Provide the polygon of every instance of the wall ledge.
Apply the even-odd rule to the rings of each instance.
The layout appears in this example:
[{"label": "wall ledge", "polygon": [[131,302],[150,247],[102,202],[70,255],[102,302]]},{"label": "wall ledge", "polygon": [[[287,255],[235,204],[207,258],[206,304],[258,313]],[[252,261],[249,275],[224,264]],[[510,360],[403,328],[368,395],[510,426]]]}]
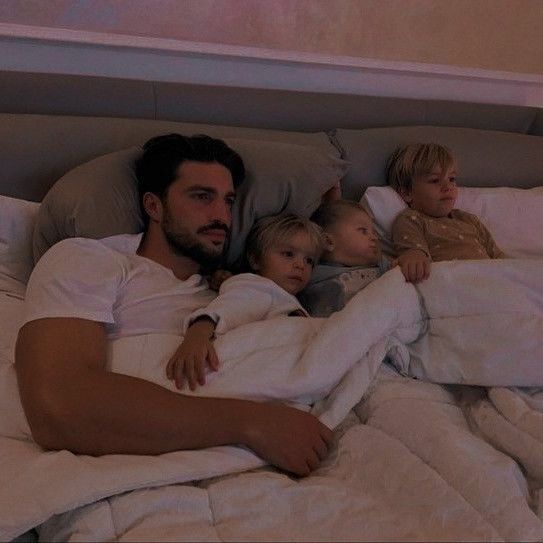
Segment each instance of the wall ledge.
[{"label": "wall ledge", "polygon": [[50,73],[209,85],[393,97],[543,107],[543,75],[519,73],[410,62],[401,62],[237,46],[118,34],[0,23],[0,70],[9,72]]}]

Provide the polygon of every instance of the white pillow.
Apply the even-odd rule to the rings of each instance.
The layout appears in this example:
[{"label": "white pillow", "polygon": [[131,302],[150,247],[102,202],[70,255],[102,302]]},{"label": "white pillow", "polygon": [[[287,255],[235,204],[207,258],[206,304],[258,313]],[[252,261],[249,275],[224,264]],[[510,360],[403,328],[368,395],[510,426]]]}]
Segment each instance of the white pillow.
[{"label": "white pillow", "polygon": [[10,290],[10,286],[15,282],[26,285],[34,264],[33,263],[32,240],[35,221],[40,204],[35,202],[17,199],[0,195],[0,289],[5,290]]},{"label": "white pillow", "polygon": [[[504,187],[490,188],[481,188],[459,187],[456,207],[477,216],[489,230],[497,244],[508,256],[520,258],[543,257],[543,188],[543,186],[530,189],[520,189]],[[391,253],[391,227],[396,215],[408,206],[391,187],[385,187],[368,187],[361,201],[362,205],[370,212],[375,221],[377,231],[383,240],[384,251]]]}]

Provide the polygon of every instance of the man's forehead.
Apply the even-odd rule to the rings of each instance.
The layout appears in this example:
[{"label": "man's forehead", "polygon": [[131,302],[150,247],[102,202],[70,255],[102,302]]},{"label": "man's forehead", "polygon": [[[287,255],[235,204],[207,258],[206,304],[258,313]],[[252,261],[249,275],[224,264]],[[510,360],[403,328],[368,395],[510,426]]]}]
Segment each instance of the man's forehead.
[{"label": "man's forehead", "polygon": [[187,186],[196,185],[225,190],[233,191],[233,182],[231,173],[226,167],[216,162],[185,161],[178,166],[176,180]]}]

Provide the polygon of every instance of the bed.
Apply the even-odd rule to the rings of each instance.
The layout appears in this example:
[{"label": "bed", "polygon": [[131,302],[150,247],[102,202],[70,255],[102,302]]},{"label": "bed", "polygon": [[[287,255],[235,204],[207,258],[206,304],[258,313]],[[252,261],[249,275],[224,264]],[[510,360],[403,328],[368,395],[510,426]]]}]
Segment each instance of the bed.
[{"label": "bed", "polygon": [[[0,344],[0,539],[26,541],[266,541],[543,541],[543,241],[543,139],[537,135],[537,111],[511,111],[489,130],[489,120],[476,115],[462,126],[454,125],[455,111],[441,108],[440,121],[429,123],[427,113],[409,126],[363,126],[323,126],[323,130],[298,131],[159,120],[1,113],[3,181],[0,202]],[[166,132],[205,133],[222,138],[238,149],[248,166],[250,181],[235,212],[234,242],[228,252],[234,262],[252,220],[284,209],[308,215],[326,191],[340,180],[345,197],[362,200],[376,220],[385,244],[392,215],[402,206],[384,185],[383,168],[387,156],[399,143],[436,140],[451,147],[460,161],[461,206],[480,214],[510,258],[500,263],[456,262],[437,265],[430,281],[417,288],[405,284],[398,270],[392,270],[355,297],[344,310],[328,318],[294,325],[255,323],[217,341],[226,369],[205,388],[205,394],[292,401],[311,409],[336,432],[333,450],[322,466],[306,479],[293,477],[267,466],[248,450],[231,446],[154,456],[114,455],[91,457],[63,451],[44,451],[32,441],[18,396],[13,365],[14,344],[22,313],[25,285],[34,262],[51,244],[69,236],[101,237],[142,228],[134,202],[131,166],[141,144],[151,136]],[[112,345],[111,370],[129,373],[167,385],[159,369],[178,337],[130,338]]]}]

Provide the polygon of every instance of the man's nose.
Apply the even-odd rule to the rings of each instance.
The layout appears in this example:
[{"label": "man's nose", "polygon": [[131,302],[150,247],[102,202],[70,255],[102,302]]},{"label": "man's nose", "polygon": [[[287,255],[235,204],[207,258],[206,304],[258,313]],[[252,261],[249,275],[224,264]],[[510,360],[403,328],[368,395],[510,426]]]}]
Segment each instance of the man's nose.
[{"label": "man's nose", "polygon": [[220,200],[217,200],[212,207],[212,211],[210,219],[213,221],[217,221],[222,222],[228,226],[232,225],[231,224],[231,219],[232,215],[230,205],[225,202],[221,202]]}]

